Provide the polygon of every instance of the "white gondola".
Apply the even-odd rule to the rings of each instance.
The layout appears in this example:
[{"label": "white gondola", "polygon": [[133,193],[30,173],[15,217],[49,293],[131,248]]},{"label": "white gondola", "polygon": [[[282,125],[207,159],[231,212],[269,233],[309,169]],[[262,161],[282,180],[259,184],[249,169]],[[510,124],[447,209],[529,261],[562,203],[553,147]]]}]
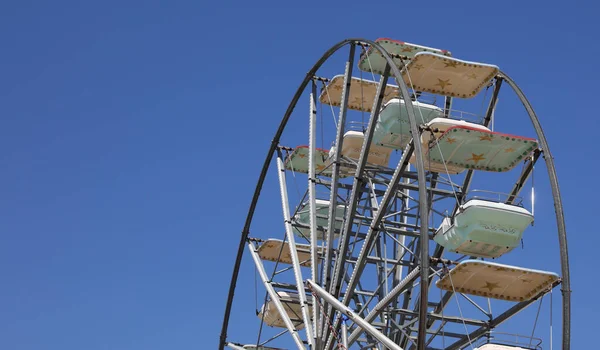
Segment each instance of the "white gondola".
[{"label": "white gondola", "polygon": [[[289,244],[280,240],[274,239],[270,239],[261,244],[257,251],[260,257],[264,260],[286,264],[292,264],[292,258],[290,252]],[[310,245],[296,244],[296,254],[301,265],[307,267],[311,267],[310,250]],[[320,253],[323,249],[318,249]]]},{"label": "white gondola", "polygon": [[[277,293],[286,312],[292,322],[298,330],[303,329],[304,327],[302,316],[301,306],[299,300],[298,294],[279,291]],[[277,309],[274,302],[271,300],[263,305],[258,315],[259,319],[264,319],[265,324],[272,327],[286,328],[284,321]],[[309,314],[312,314],[312,305],[309,299]]]},{"label": "white gondola", "polygon": [[480,257],[496,258],[510,251],[519,245],[524,231],[534,220],[533,215],[526,209],[520,206],[475,199],[471,199],[461,206],[459,211],[453,218],[445,218],[434,236],[435,241],[447,249],[458,253]]},{"label": "white gondola", "polygon": [[[294,231],[298,236],[310,239],[310,212],[309,203],[305,202],[301,206],[297,213],[292,220],[295,223],[299,224],[294,226]],[[317,229],[317,239],[321,240],[325,239],[324,234],[327,230],[328,225],[329,205],[330,201],[326,200],[318,199],[316,201]],[[339,231],[342,227],[343,220],[345,213],[345,206],[339,204],[336,209],[336,217],[334,225],[334,230]],[[338,234],[334,232],[334,237],[338,237]]]},{"label": "white gondola", "polygon": [[[364,140],[364,133],[357,131],[347,131],[343,137],[343,144],[341,152],[341,156],[346,157],[355,161],[359,160]],[[390,157],[392,149],[372,144],[371,144],[367,159],[368,164],[388,167]],[[331,159],[335,153],[335,147],[332,147],[329,153]]]},{"label": "white gondola", "polygon": [[[385,104],[380,113],[373,137],[373,143],[394,149],[403,149],[412,138],[410,131],[410,127],[407,108],[404,100],[396,98]],[[442,109],[436,106],[413,100],[412,105],[415,112],[415,116],[418,124],[424,124],[436,118],[444,116]]]}]

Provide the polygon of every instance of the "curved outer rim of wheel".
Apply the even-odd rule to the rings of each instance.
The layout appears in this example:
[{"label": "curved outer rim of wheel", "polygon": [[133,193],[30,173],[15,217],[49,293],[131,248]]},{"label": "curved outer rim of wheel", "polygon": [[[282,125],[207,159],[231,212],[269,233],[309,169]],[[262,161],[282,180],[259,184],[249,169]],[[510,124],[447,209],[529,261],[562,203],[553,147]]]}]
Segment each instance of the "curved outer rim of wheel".
[{"label": "curved outer rim of wheel", "polygon": [[[258,179],[241,235],[227,298],[219,344],[219,349],[223,350],[227,343],[227,333],[231,310],[240,267],[250,227],[262,187],[281,136],[297,103],[308,84],[325,61],[343,47],[350,44],[363,43],[368,44],[378,51],[390,66],[396,82],[400,89],[400,95],[406,102],[411,135],[419,137],[419,133],[413,106],[407,87],[398,68],[387,51],[373,40],[358,38],[350,38],[337,43],[324,53],[307,74],[294,95],[285,113],[273,138]],[[534,126],[544,152],[553,194],[560,246],[563,302],[563,350],[570,350],[570,282],[566,231],[559,187],[554,164],[550,151],[538,118],[529,102],[519,87],[504,72],[499,73],[514,90],[524,105]],[[420,283],[421,303],[427,303],[427,297],[429,288],[427,275],[429,268],[429,242],[427,226],[421,225],[420,231],[421,249],[421,281],[426,283]],[[426,185],[421,143],[413,142],[416,161],[417,178],[419,185],[419,198],[426,198]],[[424,348],[424,336],[426,329],[426,323],[423,316],[419,314],[419,350]],[[421,222],[428,222],[428,207],[426,201],[419,201]],[[420,308],[425,313],[427,308]]]},{"label": "curved outer rim of wheel", "polygon": [[510,86],[516,94],[526,109],[538,137],[543,152],[548,174],[550,180],[555,210],[558,233],[559,244],[561,263],[561,290],[563,298],[563,323],[562,350],[570,350],[571,303],[570,274],[566,228],[561,195],[553,157],[550,151],[549,146],[539,120],[532,106],[519,86],[505,73],[501,71],[499,74]]}]

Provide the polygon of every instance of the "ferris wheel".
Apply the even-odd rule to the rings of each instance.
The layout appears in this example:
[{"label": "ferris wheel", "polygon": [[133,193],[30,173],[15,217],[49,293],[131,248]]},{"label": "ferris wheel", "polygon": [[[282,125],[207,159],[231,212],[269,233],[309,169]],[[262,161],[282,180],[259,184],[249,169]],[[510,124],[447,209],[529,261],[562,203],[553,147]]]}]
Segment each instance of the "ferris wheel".
[{"label": "ferris wheel", "polygon": [[[375,40],[347,39],[330,48],[309,71],[293,97],[272,140],[252,198],[237,253],[223,321],[219,349],[406,349],[464,349],[501,350],[570,348],[570,283],[566,231],[555,165],[539,121],[529,101],[513,80],[496,65],[458,59],[449,51],[383,38]],[[548,185],[545,197],[552,200],[555,216],[535,216],[535,165]],[[498,108],[501,88],[512,90],[524,108],[521,117],[504,115]],[[256,292],[252,325],[238,312],[248,309],[241,297]],[[537,242],[555,241],[557,254],[542,252]],[[238,284],[241,275],[246,283],[252,270],[255,284]],[[553,304],[559,305],[563,315],[552,316]],[[554,232],[537,233],[540,222]],[[556,264],[535,257],[542,253]],[[540,315],[549,315],[549,322],[542,323]],[[334,58],[344,54],[345,65]],[[554,318],[560,319],[556,327],[551,326]],[[550,331],[537,336],[542,328]]]}]

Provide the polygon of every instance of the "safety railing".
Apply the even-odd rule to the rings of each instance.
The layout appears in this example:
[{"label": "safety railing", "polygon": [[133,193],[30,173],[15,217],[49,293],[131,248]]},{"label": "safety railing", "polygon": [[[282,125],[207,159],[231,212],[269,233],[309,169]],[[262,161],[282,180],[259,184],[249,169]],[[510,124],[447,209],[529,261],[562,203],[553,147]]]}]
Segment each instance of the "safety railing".
[{"label": "safety railing", "polygon": [[[481,190],[475,189],[468,192],[466,196],[466,200],[475,199],[490,201],[495,202],[507,202],[510,197],[511,199],[511,194],[507,193],[485,190]],[[523,198],[518,196],[513,198],[512,203],[514,205],[523,206]]]},{"label": "safety railing", "polygon": [[532,350],[541,350],[542,339],[530,336],[516,334],[496,332],[489,332],[486,336],[481,338],[476,344],[476,348],[481,347],[486,344],[496,344],[501,345],[518,347],[523,349]]}]

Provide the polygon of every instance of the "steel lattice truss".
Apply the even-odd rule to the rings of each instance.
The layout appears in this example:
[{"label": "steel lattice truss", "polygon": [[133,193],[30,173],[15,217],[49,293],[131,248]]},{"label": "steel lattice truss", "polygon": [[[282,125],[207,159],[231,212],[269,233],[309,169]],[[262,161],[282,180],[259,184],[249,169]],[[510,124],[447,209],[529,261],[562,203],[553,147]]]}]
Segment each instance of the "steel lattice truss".
[{"label": "steel lattice truss", "polygon": [[[462,349],[494,339],[492,331],[557,286],[562,285],[563,324],[562,331],[562,349],[570,349],[570,286],[565,228],[560,195],[553,160],[537,117],[523,93],[507,75],[498,70],[486,84],[491,93],[480,122],[484,128],[490,125],[501,87],[507,85],[514,90],[525,106],[537,135],[539,145],[521,160],[522,170],[511,175],[513,187],[501,189],[507,193],[496,202],[506,205],[516,205],[538,159],[543,153],[553,193],[562,267],[560,277],[547,283],[545,288],[534,289],[525,297],[493,304],[489,301],[498,285],[490,282],[481,290],[457,289],[459,265],[478,257],[449,252],[433,240],[444,219],[453,221],[473,192],[471,186],[477,170],[469,168],[457,176],[439,171],[431,171],[431,156],[425,156],[431,144],[421,142],[423,135],[434,135],[438,130],[421,121],[413,103],[423,94],[402,76],[408,60],[369,40],[349,39],[331,48],[307,75],[293,99],[271,144],[251,205],[240,243],[225,314],[219,348],[249,349],[254,347],[235,342],[228,334],[231,309],[242,256],[245,252],[251,256],[266,291],[265,305],[260,311],[259,322],[279,326],[281,331],[251,344],[267,347],[284,337],[292,340],[288,346],[317,349],[351,348],[362,349]],[[383,63],[373,100],[369,101],[368,118],[360,127],[364,140],[353,157],[343,152],[344,142],[352,142],[345,136],[352,128],[351,107],[351,88],[356,56],[361,53],[359,65],[372,64],[364,58],[375,49]],[[337,106],[334,146],[325,162],[326,151],[317,149],[319,96],[334,94],[326,89],[331,80],[317,76],[318,69],[336,50],[347,45],[351,47],[339,93],[341,100]],[[373,140],[382,109],[390,97],[388,93],[389,86],[401,100],[405,101],[410,138],[389,164],[378,164],[371,158],[377,146]],[[255,237],[250,235],[250,226],[261,190],[270,166],[277,175],[285,232],[281,237]],[[301,150],[289,147],[280,141],[286,124],[307,89],[308,118],[302,114],[309,125],[308,145]],[[439,95],[444,117],[453,118],[452,96]],[[302,190],[295,194],[290,189],[290,176],[301,183]],[[538,348],[539,344],[527,339],[502,344],[525,344],[530,348]],[[303,179],[295,173],[304,165],[307,174]],[[439,287],[443,278],[451,284],[452,288]]]}]

